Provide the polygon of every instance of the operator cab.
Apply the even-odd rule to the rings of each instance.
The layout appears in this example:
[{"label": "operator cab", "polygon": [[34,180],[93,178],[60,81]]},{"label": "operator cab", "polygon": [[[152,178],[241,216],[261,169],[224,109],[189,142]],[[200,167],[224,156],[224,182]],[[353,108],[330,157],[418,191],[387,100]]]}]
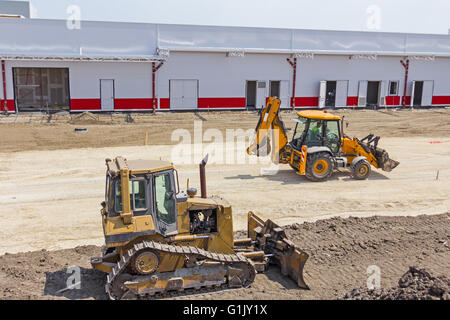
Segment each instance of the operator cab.
[{"label": "operator cab", "polygon": [[329,148],[334,155],[340,152],[341,142],[340,117],[331,114],[325,111],[302,111],[304,112],[297,112],[298,118],[294,120],[297,122],[293,138],[290,144],[294,149],[301,150],[302,146],[313,147],[317,147],[324,146]]},{"label": "operator cab", "polygon": [[[106,176],[106,184],[104,210],[107,218],[112,218],[120,216],[127,212],[128,203],[124,211],[123,204],[123,192],[129,192],[129,209],[134,217],[138,217],[147,215],[152,216],[152,220],[156,222],[156,226],[162,234],[173,232],[177,230],[177,202],[179,202],[177,188],[178,184],[176,171],[170,163],[161,161],[129,161],[123,160],[124,164],[121,169],[120,163],[116,161],[107,161],[108,168]],[[122,183],[122,177],[120,173],[124,166],[129,172],[128,188],[123,188]]]}]

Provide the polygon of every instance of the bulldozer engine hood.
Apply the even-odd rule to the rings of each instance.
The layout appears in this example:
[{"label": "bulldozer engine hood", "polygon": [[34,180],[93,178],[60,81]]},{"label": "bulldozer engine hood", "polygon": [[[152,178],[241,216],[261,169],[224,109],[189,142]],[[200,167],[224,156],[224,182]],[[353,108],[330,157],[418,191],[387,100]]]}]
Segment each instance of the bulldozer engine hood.
[{"label": "bulldozer engine hood", "polygon": [[[160,235],[165,236],[158,226],[158,221],[155,221],[157,215],[153,214],[148,214],[144,215],[134,215],[130,224],[125,223],[120,216],[112,217],[106,217],[104,221],[104,228],[105,242],[108,247],[118,246],[143,236]],[[182,228],[183,221],[189,218],[189,214],[185,212],[194,210],[217,209],[222,213],[227,214],[231,214],[231,206],[225,199],[218,197],[205,198],[205,199],[196,197],[194,198],[189,198],[185,201],[177,203],[177,228],[173,235],[188,231],[187,228]]]}]

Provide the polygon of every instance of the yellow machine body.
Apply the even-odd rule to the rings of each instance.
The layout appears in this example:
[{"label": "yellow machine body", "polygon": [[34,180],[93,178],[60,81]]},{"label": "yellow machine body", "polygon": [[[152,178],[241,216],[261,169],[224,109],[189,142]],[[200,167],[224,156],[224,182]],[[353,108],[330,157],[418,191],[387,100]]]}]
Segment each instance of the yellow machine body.
[{"label": "yellow machine body", "polygon": [[393,170],[400,163],[390,158],[385,150],[378,148],[378,142],[380,138],[370,135],[360,140],[356,138],[351,139],[343,133],[343,119],[339,116],[330,113],[325,110],[309,110],[298,112],[296,121],[298,122],[293,139],[289,142],[284,124],[279,115],[279,111],[281,103],[279,99],[270,97],[266,106],[261,112],[255,132],[255,137],[247,150],[248,155],[266,156],[270,155],[274,163],[288,164],[300,175],[304,175],[312,181],[323,181],[329,178],[335,168],[350,168],[354,177],[361,180],[367,178],[370,173],[370,166],[387,171]]},{"label": "yellow machine body", "polygon": [[[302,275],[303,267],[308,255],[287,240],[281,229],[270,221],[264,222],[253,214],[249,215],[249,238],[234,240],[232,209],[225,199],[218,197],[196,197],[196,189],[188,189],[187,194],[179,190],[177,172],[172,164],[160,161],[129,161],[119,156],[114,161],[107,159],[105,200],[102,204],[101,214],[105,243],[102,257],[93,257],[90,262],[94,268],[108,273],[106,289],[111,299],[130,299],[163,296],[173,292],[198,291],[214,288],[218,290],[248,286],[253,282],[256,272],[263,272],[270,261],[281,265],[282,272],[294,279],[300,287],[307,288]],[[279,241],[285,242],[284,246],[276,246]],[[267,237],[270,232],[273,236]]]}]

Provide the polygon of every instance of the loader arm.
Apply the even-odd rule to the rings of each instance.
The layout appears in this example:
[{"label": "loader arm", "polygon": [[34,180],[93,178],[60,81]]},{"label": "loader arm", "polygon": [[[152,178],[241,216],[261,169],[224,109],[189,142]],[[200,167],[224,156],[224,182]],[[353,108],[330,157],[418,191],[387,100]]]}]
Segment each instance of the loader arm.
[{"label": "loader arm", "polygon": [[[264,109],[261,111],[259,120],[255,130],[255,135],[251,144],[247,149],[247,153],[250,155],[265,156],[271,154],[271,158],[274,163],[278,162],[281,153],[288,143],[288,139],[283,121],[280,118],[278,114],[282,100],[270,97]],[[272,137],[273,145],[271,145],[269,136],[271,133]]]},{"label": "loader arm", "polygon": [[351,139],[346,136],[342,139],[342,151],[347,154],[354,154],[347,160],[351,161],[357,156],[364,156],[369,163],[376,168],[382,169],[384,171],[390,172],[400,164],[397,160],[390,159],[389,154],[385,150],[378,147],[379,137],[375,137],[372,134],[360,140],[356,138]]}]

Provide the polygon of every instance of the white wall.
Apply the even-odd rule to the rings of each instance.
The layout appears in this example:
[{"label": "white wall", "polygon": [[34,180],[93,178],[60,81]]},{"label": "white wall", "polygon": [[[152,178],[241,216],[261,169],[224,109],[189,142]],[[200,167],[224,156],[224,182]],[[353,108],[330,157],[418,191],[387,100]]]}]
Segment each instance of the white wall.
[{"label": "white wall", "polygon": [[151,63],[146,63],[98,62],[58,62],[36,61],[6,61],[7,85],[8,91],[7,93],[8,99],[13,99],[14,94],[13,89],[13,82],[12,67],[46,67],[69,68],[69,79],[71,99],[89,99],[100,98],[100,79],[115,79],[115,92],[116,98],[152,98],[152,72]]},{"label": "white wall", "polygon": [[[225,53],[172,52],[168,60],[157,74],[157,97],[162,98],[169,98],[169,79],[199,79],[199,98],[244,98],[246,94],[245,90],[246,80],[288,80],[291,93],[293,68],[285,60],[290,56],[282,54],[248,54],[244,57],[226,57]],[[57,62],[35,61],[6,61],[7,96],[11,101],[14,97],[12,67],[64,67],[69,68],[71,99],[100,99],[99,79],[115,79],[115,98],[152,98],[151,63],[93,62]],[[399,97],[403,94],[404,69],[400,63],[401,57],[380,57],[376,60],[358,59],[351,59],[347,56],[316,55],[313,59],[298,59],[296,97],[319,97],[319,81],[324,80],[349,80],[348,96],[357,97],[359,80],[387,81],[392,80],[399,81]],[[448,73],[450,69],[450,58],[438,58],[433,61],[425,61],[411,60],[407,95],[411,95],[411,80],[434,80],[434,96],[450,96],[450,77]],[[0,98],[3,98],[2,84],[0,80]],[[388,89],[386,84],[386,94]]]},{"label": "white wall", "polygon": [[408,81],[409,83],[407,91],[408,95],[411,95],[411,91],[412,87],[411,82],[414,80],[418,81],[425,80],[434,80],[434,89],[433,96],[439,96],[443,95],[450,96],[450,58],[437,58],[433,61],[411,60],[410,64]]},{"label": "white wall", "polygon": [[[337,56],[325,55],[319,56],[315,55],[314,59],[298,59],[296,94],[297,97],[319,97],[319,81],[326,80],[332,81],[337,80],[349,80],[348,96],[358,96],[358,88],[360,80],[378,81],[387,81],[391,80],[400,81],[400,87],[403,88],[404,78],[404,69],[400,63],[401,58],[397,57],[380,57],[376,60],[360,59],[349,59],[349,56]],[[402,95],[402,89],[398,93]]]},{"label": "white wall", "polygon": [[289,55],[275,54],[248,54],[244,57],[226,57],[226,53],[190,53],[172,52],[168,60],[162,68],[158,71],[157,80],[159,98],[169,98],[169,79],[195,79],[199,80],[199,97],[245,97],[245,92],[246,80],[287,80],[291,82],[292,76],[292,69],[286,60]]}]

